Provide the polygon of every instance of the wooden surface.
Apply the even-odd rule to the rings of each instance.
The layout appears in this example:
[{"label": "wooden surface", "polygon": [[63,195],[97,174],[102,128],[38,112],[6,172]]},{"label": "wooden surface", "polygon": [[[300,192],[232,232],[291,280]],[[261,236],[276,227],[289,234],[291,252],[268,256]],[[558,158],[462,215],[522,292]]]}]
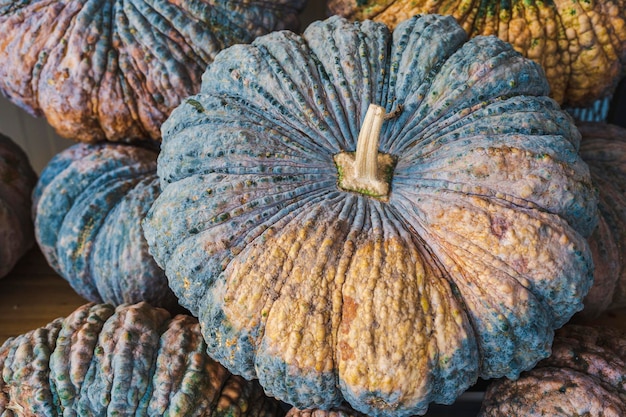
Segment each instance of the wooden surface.
[{"label": "wooden surface", "polygon": [[66,316],[87,301],[76,294],[66,281],[52,270],[38,248],[32,248],[18,263],[10,274],[0,279],[0,344],[4,342],[8,337],[15,336],[45,325],[56,318]]}]

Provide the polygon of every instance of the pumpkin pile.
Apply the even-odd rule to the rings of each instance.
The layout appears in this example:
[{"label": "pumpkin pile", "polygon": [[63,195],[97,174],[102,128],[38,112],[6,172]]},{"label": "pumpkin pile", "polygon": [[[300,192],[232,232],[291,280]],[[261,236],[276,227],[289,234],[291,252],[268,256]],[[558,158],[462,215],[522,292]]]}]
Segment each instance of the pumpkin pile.
[{"label": "pumpkin pile", "polygon": [[328,0],[328,7],[331,13],[359,20],[370,19],[383,22],[393,28],[406,19],[415,14],[433,13],[453,16],[471,37],[481,35],[494,35],[512,44],[517,51],[541,64],[545,71],[551,87],[550,95],[560,103],[575,107],[588,107],[597,99],[612,95],[620,78],[626,74],[626,0],[593,0],[581,1],[559,0],[550,1],[532,0],[501,1],[497,0],[445,0],[441,1],[419,0]]},{"label": "pumpkin pile", "polygon": [[32,220],[30,216],[31,194],[37,180],[37,175],[31,166],[27,155],[12,139],[0,133],[0,278],[5,276],[10,272],[17,262],[35,243]]},{"label": "pumpkin pile", "polygon": [[580,135],[569,116],[548,95],[549,88],[541,67],[495,37],[468,37],[452,17],[422,15],[403,22],[392,32],[383,24],[370,21],[352,23],[337,16],[311,24],[301,36],[290,32],[275,32],[222,51],[204,74],[200,93],[185,100],[163,124],[163,140],[157,170],[163,188],[144,221],[144,232],[152,253],[182,305],[199,318],[210,356],[246,379],[258,379],[268,394],[299,408],[330,408],[346,401],[359,412],[375,416],[404,416],[424,413],[431,402],[451,403],[479,377],[515,377],[549,354],[553,333],[579,311],[592,280],[593,266],[587,239],[597,224],[596,196],[588,168],[578,154]]},{"label": "pumpkin pile", "polygon": [[36,239],[43,254],[51,267],[71,284],[75,291],[89,301],[114,305],[147,301],[153,305],[175,310],[178,304],[175,296],[169,288],[164,274],[150,254],[141,227],[141,222],[160,190],[155,168],[158,151],[128,144],[104,142],[96,144],[77,143],[53,157],[42,172],[33,193],[33,211]]},{"label": "pumpkin pile", "polygon": [[[626,243],[624,171],[621,132],[605,125],[578,125],[560,105],[583,106],[610,94],[622,74],[626,53],[626,0],[575,2],[432,2],[329,0],[329,10],[339,14],[311,24],[303,33],[277,29],[295,29],[305,1],[35,0],[0,3],[0,92],[30,113],[43,116],[62,135],[80,142],[55,156],[42,173],[31,195],[36,239],[48,263],[90,302],[69,316],[10,340],[0,347],[0,415],[102,415],[234,415],[283,416],[286,402],[290,417],[345,416],[401,417],[425,414],[432,403],[450,404],[480,378],[500,380],[489,390],[484,415],[512,415],[523,389],[507,387],[539,374],[555,395],[561,390],[551,369],[610,348],[603,335],[566,325],[576,313],[594,316],[623,302],[622,258]],[[592,368],[593,378],[613,374]],[[181,306],[192,316],[170,314]]]}]

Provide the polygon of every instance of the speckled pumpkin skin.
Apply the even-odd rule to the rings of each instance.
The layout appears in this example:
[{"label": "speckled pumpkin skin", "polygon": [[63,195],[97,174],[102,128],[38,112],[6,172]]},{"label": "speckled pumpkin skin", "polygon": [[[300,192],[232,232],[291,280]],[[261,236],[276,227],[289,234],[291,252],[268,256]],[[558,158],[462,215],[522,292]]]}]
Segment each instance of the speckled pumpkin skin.
[{"label": "speckled pumpkin skin", "polygon": [[577,124],[582,136],[580,151],[582,159],[589,165],[592,179],[599,191],[599,221],[598,226],[589,239],[595,266],[594,283],[584,301],[585,308],[579,315],[586,319],[593,318],[608,310],[626,306],[626,135],[626,129],[617,125],[590,122]]},{"label": "speckled pumpkin skin", "polygon": [[79,143],[57,154],[44,169],[33,193],[33,213],[35,221],[35,236],[44,256],[55,271],[65,278],[78,293],[89,301],[110,303],[114,305],[147,301],[153,305],[173,309],[178,308],[178,302],[169,287],[164,273],[149,253],[141,226],[141,222],[160,190],[156,169],[157,151],[131,145],[109,143],[91,144]]},{"label": "speckled pumpkin skin", "polygon": [[37,181],[37,175],[31,166],[27,155],[21,148],[8,137],[0,134],[0,278],[5,276],[10,272],[17,262],[35,243],[32,219],[30,215],[31,193]]},{"label": "speckled pumpkin skin", "polygon": [[518,380],[514,381],[504,379],[493,382],[487,389],[479,417],[506,417],[513,416],[536,417],[552,416],[619,417],[626,415],[626,401],[624,400],[626,367],[626,333],[614,329],[569,325],[557,331],[550,357],[542,361],[532,370],[522,374]]},{"label": "speckled pumpkin skin", "polygon": [[199,0],[191,1],[169,0],[22,0],[0,2],[0,91],[11,101],[35,116],[44,116],[61,136],[86,142],[160,139],[160,125],[183,98],[198,92],[202,73],[220,50],[232,44],[249,42],[257,36],[279,29],[296,29],[299,25],[297,13],[304,7],[305,0]]},{"label": "speckled pumpkin skin", "polygon": [[488,0],[329,0],[328,5],[330,12],[354,19],[372,19],[386,23],[393,28],[400,22],[416,14],[435,13],[453,16],[471,36],[482,35],[495,35],[514,46],[519,52],[541,64],[545,71],[551,87],[550,95],[560,103],[575,107],[585,107],[591,105],[595,100],[611,95],[626,70],[626,0],[547,0],[514,0],[510,1]]},{"label": "speckled pumpkin skin", "polygon": [[[259,380],[267,393],[299,408],[330,408],[345,400],[359,411],[372,416],[403,416],[424,413],[431,402],[450,403],[480,377],[515,376],[548,355],[553,332],[579,310],[592,278],[592,261],[586,239],[596,225],[596,201],[588,169],[577,154],[580,136],[568,115],[546,94],[549,89],[541,68],[495,37],[468,38],[452,17],[428,15],[407,20],[391,34],[385,25],[373,22],[351,23],[337,16],[311,24],[301,37],[289,32],[274,33],[221,52],[203,77],[202,91],[177,108],[163,126],[164,139],[157,164],[163,190],[143,222],[151,253],[163,268],[180,302],[200,319],[210,354],[234,373]],[[402,105],[402,113],[382,125],[379,150],[397,157],[387,202],[338,188],[338,171],[332,156],[343,151],[354,151],[361,122],[370,103],[380,104],[388,113]]]},{"label": "speckled pumpkin skin", "polygon": [[266,397],[258,384],[233,375],[206,355],[206,347],[196,319],[185,315],[170,316],[166,310],[139,303],[134,305],[123,305],[116,308],[106,304],[87,304],[79,308],[66,318],[59,318],[46,326],[7,340],[0,348],[0,414],[4,417],[37,417],[128,416],[155,417],[168,416],[279,417],[284,414],[277,400]]}]

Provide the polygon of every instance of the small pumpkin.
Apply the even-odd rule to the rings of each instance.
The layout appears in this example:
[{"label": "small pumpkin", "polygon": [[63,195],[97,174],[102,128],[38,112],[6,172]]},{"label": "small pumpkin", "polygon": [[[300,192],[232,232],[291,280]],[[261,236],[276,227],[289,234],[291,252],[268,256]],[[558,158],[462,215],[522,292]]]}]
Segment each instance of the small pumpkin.
[{"label": "small pumpkin", "polygon": [[599,224],[589,239],[595,266],[594,283],[584,301],[585,307],[580,316],[587,319],[593,318],[608,310],[626,306],[626,260],[623,256],[626,252],[626,128],[611,124],[598,122],[578,123],[582,137],[580,151],[582,159],[589,165],[592,178],[599,192]]},{"label": "small pumpkin", "polygon": [[44,169],[33,193],[33,210],[36,239],[47,261],[56,272],[68,281],[75,291],[89,301],[110,303],[114,305],[147,301],[153,305],[173,309],[178,305],[176,298],[168,286],[166,277],[149,253],[140,223],[160,191],[156,170],[157,151],[133,145],[105,142],[96,144],[78,143],[55,155]]},{"label": "small pumpkin", "polygon": [[478,1],[456,0],[437,1],[421,0],[329,0],[328,7],[331,13],[359,20],[372,19],[386,23],[392,28],[405,19],[415,14],[434,13],[454,16],[471,37],[479,35],[494,35],[512,44],[517,51],[541,64],[545,71],[551,87],[550,95],[561,104],[576,107],[588,107],[596,100],[611,95],[626,70],[626,2],[622,0],[598,0],[580,1],[560,0],[548,1],[526,0],[503,1],[497,0]]},{"label": "small pumpkin", "polygon": [[626,366],[626,333],[615,329],[575,325],[571,324],[557,331],[550,357],[542,361],[533,369],[524,373],[516,380],[503,379],[494,382],[487,387],[479,417],[498,417],[521,416],[530,417],[559,416],[618,417],[626,415],[626,403],[624,399]]},{"label": "small pumpkin", "polygon": [[572,120],[547,94],[548,86],[541,68],[495,37],[468,37],[452,17],[425,15],[406,20],[392,34],[384,24],[373,22],[351,23],[337,16],[311,24],[302,36],[285,31],[259,37],[249,45],[236,45],[223,51],[204,74],[201,92],[182,103],[165,122],[157,172],[163,189],[142,223],[149,247],[183,306],[200,319],[210,354],[234,373],[259,381],[268,394],[299,408],[332,408],[345,400],[358,411],[375,416],[403,416],[424,413],[431,402],[450,403],[479,377],[516,376],[549,354],[553,332],[578,311],[592,280],[592,259],[586,239],[597,223],[596,198],[588,168],[578,155],[579,133]]},{"label": "small pumpkin", "polygon": [[276,417],[285,415],[278,401],[265,396],[258,383],[250,382],[232,374],[207,356],[197,320],[187,315],[170,316],[166,310],[152,307],[145,303],[115,307],[105,304],[87,304],[78,308],[66,318],[56,319],[46,326],[7,340],[0,348],[0,415],[8,417],[125,415],[148,416],[237,416]]},{"label": "small pumpkin", "polygon": [[33,228],[33,222],[30,216],[31,194],[37,180],[37,175],[31,166],[28,156],[12,139],[0,133],[0,277],[6,276],[13,268],[17,262],[35,243]]},{"label": "small pumpkin", "polygon": [[33,0],[29,1],[5,1],[0,6],[0,90],[11,101],[35,116],[44,116],[61,136],[87,142],[93,142],[105,139],[115,141],[159,139],[161,124],[181,99],[197,92],[205,69],[221,49],[236,43],[249,42],[257,36],[274,30],[298,28],[298,13],[304,6],[305,0],[253,0],[249,1],[221,0],[176,1],[172,0],[103,0],[99,1],[73,0],[52,1]]}]

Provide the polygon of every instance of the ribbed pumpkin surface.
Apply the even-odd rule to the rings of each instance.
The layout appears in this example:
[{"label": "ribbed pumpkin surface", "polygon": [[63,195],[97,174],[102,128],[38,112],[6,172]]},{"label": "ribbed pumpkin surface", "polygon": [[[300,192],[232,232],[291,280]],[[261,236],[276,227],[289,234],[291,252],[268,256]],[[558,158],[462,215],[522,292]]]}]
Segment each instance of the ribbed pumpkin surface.
[{"label": "ribbed pumpkin surface", "polygon": [[[204,75],[201,93],[185,101],[163,125],[164,139],[157,164],[163,190],[143,222],[146,239],[181,303],[200,319],[211,355],[234,373],[259,380],[269,394],[301,409],[339,405],[344,398],[356,409],[370,415],[402,416],[423,413],[431,401],[449,403],[479,377],[515,376],[548,354],[554,328],[562,326],[579,308],[592,280],[592,258],[585,238],[596,225],[596,201],[587,166],[577,157],[579,134],[571,120],[547,94],[548,87],[540,67],[494,37],[468,38],[452,17],[427,15],[406,21],[391,34],[383,23],[351,23],[337,17],[311,24],[301,37],[290,32],[274,33],[223,51]],[[387,201],[337,187],[340,174],[333,157],[344,151],[354,151],[364,115],[371,103],[381,104],[389,115],[402,105],[400,114],[382,124],[379,152],[395,156]]]},{"label": "ribbed pumpkin surface", "polygon": [[108,415],[129,416],[240,416],[277,417],[284,414],[276,400],[265,397],[260,387],[233,375],[206,355],[206,346],[195,318],[183,315],[172,317],[164,310],[140,303],[135,305],[124,305],[117,308],[104,304],[87,304],[79,308],[66,318],[59,318],[46,326],[7,340],[0,348],[0,415],[7,417],[98,416]]},{"label": "ribbed pumpkin surface", "polygon": [[626,416],[626,402],[623,397],[626,392],[624,376],[626,372],[626,334],[615,329],[568,325],[557,332],[550,357],[542,361],[532,370],[522,374],[518,380],[512,381],[504,379],[494,382],[488,387],[479,417],[503,417],[516,416],[533,417],[556,416],[617,417]]},{"label": "ribbed pumpkin surface", "polygon": [[114,305],[147,301],[156,306],[176,308],[177,300],[169,288],[165,274],[150,255],[140,224],[160,190],[156,170],[157,151],[130,145],[109,143],[91,144],[79,143],[54,156],[43,171],[33,194],[33,209],[36,239],[47,261],[80,295],[93,302],[106,302]]},{"label": "ribbed pumpkin surface", "polygon": [[88,142],[104,139],[119,141],[133,139],[160,138],[160,125],[182,98],[198,92],[202,73],[220,50],[233,44],[249,42],[257,36],[279,29],[298,27],[297,13],[304,6],[304,0],[261,0],[257,1],[215,0],[180,1],[176,0],[31,0],[27,1],[4,1],[0,3],[0,88],[6,97],[32,114],[45,117],[61,136]]},{"label": "ribbed pumpkin surface", "polygon": [[31,193],[37,181],[37,175],[32,168],[28,157],[22,149],[8,137],[0,134],[0,277],[4,277],[14,267],[16,263],[35,243],[33,228],[33,222],[30,215]]},{"label": "ribbed pumpkin surface", "polygon": [[329,0],[328,5],[331,12],[355,19],[373,19],[395,27],[399,22],[416,14],[435,13],[453,16],[471,36],[484,35],[494,35],[511,44],[521,53],[541,64],[547,75],[551,88],[550,95],[559,102],[572,106],[589,106],[597,99],[611,94],[626,70],[626,2],[622,0],[547,0],[515,0],[509,1],[485,0]]},{"label": "ribbed pumpkin surface", "polygon": [[599,192],[599,225],[589,239],[595,266],[594,283],[584,302],[585,308],[582,314],[589,319],[607,310],[626,306],[626,261],[623,256],[626,252],[626,129],[620,126],[603,123],[580,123],[578,127],[582,135],[580,153],[583,160],[589,165],[592,178]]}]

